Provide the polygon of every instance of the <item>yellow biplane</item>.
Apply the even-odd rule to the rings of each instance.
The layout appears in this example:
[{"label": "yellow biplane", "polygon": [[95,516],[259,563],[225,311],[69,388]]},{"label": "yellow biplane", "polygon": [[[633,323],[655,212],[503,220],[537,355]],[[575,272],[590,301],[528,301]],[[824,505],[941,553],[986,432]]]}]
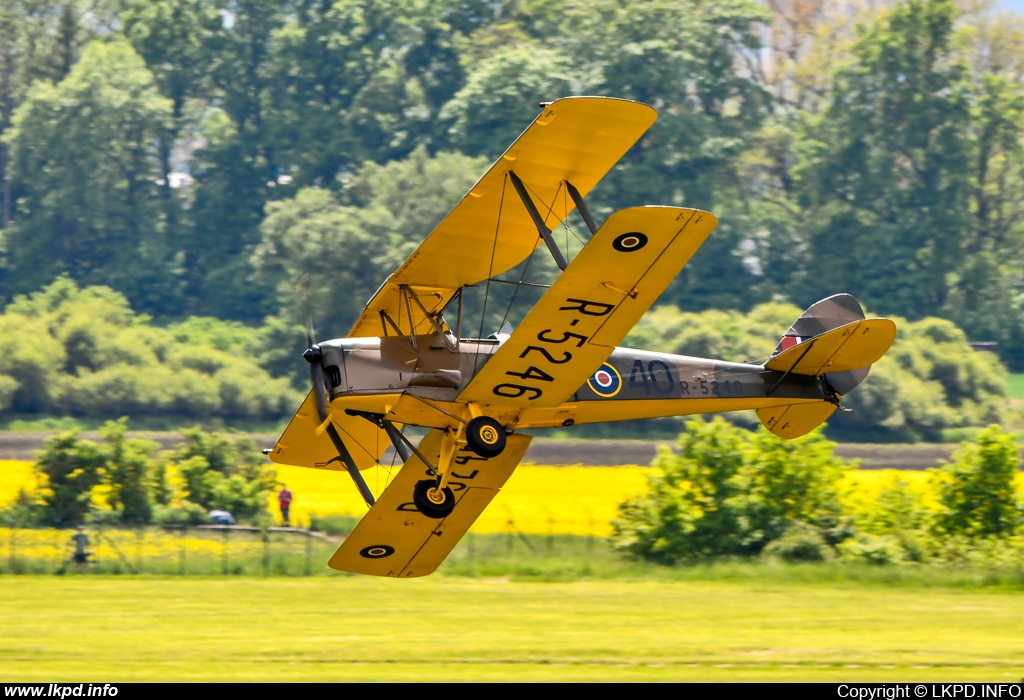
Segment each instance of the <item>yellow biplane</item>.
[{"label": "yellow biplane", "polygon": [[[583,198],[656,120],[654,108],[627,100],[576,96],[541,105],[543,111],[395,273],[377,291],[346,338],[317,343],[310,323],[306,358],[314,387],[269,455],[277,463],[348,472],[370,508],[328,563],[337,570],[401,578],[427,575],[437,568],[515,470],[532,439],[523,429],[749,409],[754,409],[768,430],[787,439],[805,434],[830,416],[895,340],[895,325],[888,319],[866,319],[857,300],[843,293],[813,304],[785,334],[766,364],[744,364],[619,348],[618,344],[674,278],[717,225],[709,212],[680,207],[640,206],[617,211],[598,227]],[[543,243],[562,272],[518,326],[484,338],[462,338],[463,291],[519,265]],[[550,233],[575,207],[592,236],[569,264]],[[404,464],[376,502],[359,471],[378,465],[387,446],[392,445]],[[416,446],[402,432],[405,425],[429,429]]]}]

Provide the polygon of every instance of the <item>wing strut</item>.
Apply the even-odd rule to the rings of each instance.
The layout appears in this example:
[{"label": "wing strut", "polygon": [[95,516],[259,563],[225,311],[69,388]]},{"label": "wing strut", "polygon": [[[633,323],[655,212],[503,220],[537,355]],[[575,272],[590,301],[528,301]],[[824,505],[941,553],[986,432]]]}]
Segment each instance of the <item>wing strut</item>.
[{"label": "wing strut", "polygon": [[555,243],[550,230],[546,225],[522,181],[511,169],[509,175],[513,185],[530,215],[541,237],[547,246],[556,264],[563,272],[567,266],[567,262]]},{"label": "wing strut", "polygon": [[596,234],[599,228],[596,223],[579,190],[570,182],[567,179],[565,182],[566,188],[578,211],[584,220],[592,236]]},{"label": "wing strut", "polygon": [[405,464],[414,453],[429,469],[434,470],[432,463],[420,453],[416,446],[411,443],[384,415],[380,414],[352,409],[346,409],[346,414],[361,417],[381,428],[386,432],[400,458]]}]

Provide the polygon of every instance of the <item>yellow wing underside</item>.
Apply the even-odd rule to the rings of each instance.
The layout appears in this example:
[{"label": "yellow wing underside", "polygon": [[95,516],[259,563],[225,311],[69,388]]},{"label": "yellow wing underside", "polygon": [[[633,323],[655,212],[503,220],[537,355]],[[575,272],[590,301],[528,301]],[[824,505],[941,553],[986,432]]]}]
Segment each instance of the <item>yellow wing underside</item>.
[{"label": "yellow wing underside", "polygon": [[[321,428],[314,395],[311,390],[269,455],[270,460],[280,464],[341,471],[346,469],[328,435]],[[377,413],[386,413],[385,406],[396,404],[400,398],[399,394],[346,397],[334,400],[331,405],[330,419],[334,424],[360,471],[375,466],[391,442],[384,431],[361,417],[348,415],[343,411],[348,408]]]},{"label": "yellow wing underside", "polygon": [[441,309],[460,287],[487,279],[514,267],[528,257],[541,241],[531,217],[506,176],[513,170],[527,187],[549,229],[557,226],[574,206],[564,183],[568,181],[585,196],[653,123],[657,114],[651,107],[630,101],[600,97],[571,97],[552,102],[478,182],[399,269],[382,285],[348,335],[355,338],[388,334],[381,317],[382,310],[407,334],[412,326],[416,333],[428,333],[431,325],[417,305],[405,304],[401,292],[402,285],[410,287],[430,314]]},{"label": "yellow wing underside", "polygon": [[[457,453],[449,485],[455,494],[456,506],[445,519],[434,519],[421,514],[413,504],[413,489],[417,481],[429,478],[426,465],[417,457],[411,457],[374,505],[360,521],[329,561],[330,567],[341,571],[391,577],[409,578],[427,575],[436,570],[498,492],[521,461],[532,439],[531,435],[513,434],[508,436],[505,449],[498,457],[487,459],[481,458],[464,447]],[[417,447],[428,459],[437,460],[443,440],[443,431],[431,430]]]},{"label": "yellow wing underside", "polygon": [[612,214],[506,341],[458,397],[461,402],[540,407],[558,406],[580,388],[672,281],[717,224],[714,215],[695,209],[651,206],[626,209]]}]

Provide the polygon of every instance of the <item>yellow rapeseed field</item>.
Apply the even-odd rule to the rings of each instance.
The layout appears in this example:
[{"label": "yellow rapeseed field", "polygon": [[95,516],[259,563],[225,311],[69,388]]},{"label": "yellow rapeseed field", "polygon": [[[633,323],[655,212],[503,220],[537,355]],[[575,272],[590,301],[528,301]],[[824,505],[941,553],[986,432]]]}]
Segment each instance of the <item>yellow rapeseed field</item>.
[{"label": "yellow rapeseed field", "polygon": [[[652,468],[633,465],[619,467],[547,466],[525,464],[516,469],[509,481],[473,527],[473,532],[488,533],[508,531],[510,523],[521,532],[543,534],[607,535],[611,533],[610,521],[614,518],[618,504],[630,496],[644,492]],[[292,509],[293,522],[308,522],[310,513],[321,515],[336,513],[360,516],[367,510],[346,473],[277,466],[278,479],[289,486],[295,497]],[[363,472],[365,480],[375,493],[381,492],[388,482],[388,469],[377,467]],[[273,511],[277,515],[276,497],[271,496]]]},{"label": "yellow rapeseed field", "polygon": [[[574,534],[603,536],[611,533],[610,522],[615,515],[618,504],[627,498],[644,491],[651,468],[638,466],[611,467],[545,466],[526,464],[519,467],[473,528],[476,533],[507,532],[510,521],[515,529],[528,534]],[[279,481],[288,485],[295,498],[292,511],[293,523],[307,524],[311,513],[320,515],[339,514],[360,516],[367,510],[346,473],[276,465]],[[13,500],[21,487],[31,488],[34,484],[31,463],[0,460],[0,507]],[[372,468],[363,474],[374,493],[380,493],[389,481],[388,469]],[[275,495],[270,495],[273,514],[279,519]]]},{"label": "yellow rapeseed field", "polygon": [[[554,466],[526,464],[519,467],[472,529],[479,533],[503,532],[513,529],[530,534],[569,534],[604,536],[611,533],[611,520],[615,517],[618,505],[627,498],[643,492],[653,468],[634,465],[614,467]],[[361,516],[366,509],[346,473],[277,466],[278,479],[292,490],[295,498],[292,511],[292,523],[307,524],[311,514],[323,515],[338,514]],[[924,495],[926,504],[935,505],[934,491],[927,472],[892,470],[849,470],[839,484],[844,505],[853,512],[867,508],[883,489],[905,482],[909,488]],[[14,499],[21,488],[33,488],[34,480],[30,462],[0,461],[0,507]],[[389,469],[381,467],[365,471],[364,476],[374,493],[380,493],[389,481]],[[1024,494],[1024,476],[1024,472],[1017,477],[1017,489]],[[271,510],[279,519],[275,495],[270,495]],[[39,547],[53,545],[40,542]],[[196,542],[197,549],[206,546]]]}]

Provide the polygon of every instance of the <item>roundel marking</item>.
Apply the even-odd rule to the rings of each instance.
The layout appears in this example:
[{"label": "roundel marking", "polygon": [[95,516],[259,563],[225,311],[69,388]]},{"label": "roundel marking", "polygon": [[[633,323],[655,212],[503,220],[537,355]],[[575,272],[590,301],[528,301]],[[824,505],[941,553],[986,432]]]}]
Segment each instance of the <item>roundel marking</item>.
[{"label": "roundel marking", "polygon": [[622,386],[622,382],[621,375],[611,364],[605,363],[588,379],[588,384],[595,393],[602,397],[609,398],[618,394]]},{"label": "roundel marking", "polygon": [[387,545],[371,545],[360,550],[360,555],[365,558],[372,559],[379,559],[387,557],[393,554],[396,550],[392,547]]},{"label": "roundel marking", "polygon": [[613,248],[620,252],[633,252],[646,246],[648,242],[648,238],[645,234],[638,232],[630,232],[622,234],[615,238],[612,244]]}]

